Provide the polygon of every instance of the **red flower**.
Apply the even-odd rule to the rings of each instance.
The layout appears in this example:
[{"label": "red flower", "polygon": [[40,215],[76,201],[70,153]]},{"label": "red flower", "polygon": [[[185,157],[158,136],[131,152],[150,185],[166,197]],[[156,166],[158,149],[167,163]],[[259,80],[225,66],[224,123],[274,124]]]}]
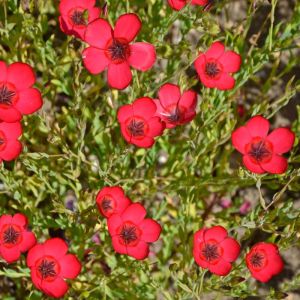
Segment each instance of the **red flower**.
[{"label": "red flower", "polygon": [[236,53],[232,51],[225,51],[225,47],[222,43],[218,42],[214,42],[211,46],[205,53],[201,53],[198,57],[195,62],[195,67],[198,74],[203,85],[209,88],[216,88],[220,90],[225,90],[232,89],[235,84],[235,79],[229,74],[236,72],[240,69],[241,63],[241,57]]},{"label": "red flower", "polygon": [[83,53],[84,64],[90,73],[94,74],[98,74],[108,68],[108,82],[111,87],[119,89],[124,89],[130,84],[132,77],[130,66],[141,71],[145,71],[151,68],[155,62],[156,58],[156,54],[154,46],[147,43],[141,42],[130,44],[137,35],[141,28],[141,22],[137,15],[133,14],[126,14],[119,17],[113,30],[109,23],[103,19],[99,19],[88,25],[85,36],[85,41],[91,46],[85,49]]},{"label": "red flower", "polygon": [[145,259],[149,253],[149,243],[155,242],[159,238],[161,231],[161,226],[155,221],[151,219],[145,219],[146,211],[142,205],[138,203],[134,203],[127,207],[122,214],[113,214],[108,220],[108,229],[112,239],[113,246],[116,252],[129,255],[139,260]]},{"label": "red flower", "polygon": [[165,127],[165,124],[161,121],[159,117],[155,116],[157,108],[155,103],[151,98],[144,97],[136,100],[130,105],[125,105],[120,108],[118,112],[118,120],[121,126],[121,131],[126,141],[139,147],[150,148],[154,143],[154,137],[158,136],[162,134]]},{"label": "red flower", "polygon": [[96,202],[100,213],[106,218],[108,218],[112,215],[116,213],[119,214],[123,212],[131,203],[130,199],[125,196],[124,191],[121,187],[117,186],[113,187],[105,187],[99,191],[96,198]]},{"label": "red flower", "polygon": [[31,271],[31,277],[36,288],[42,291],[50,297],[59,298],[66,294],[68,290],[68,286],[64,279],[75,279],[81,271],[81,265],[76,256],[71,254],[67,254],[68,246],[61,238],[52,238],[41,244],[38,244],[29,251],[27,258],[27,264]]},{"label": "red flower", "polygon": [[267,172],[275,174],[280,174],[285,172],[287,168],[287,159],[280,155],[289,151],[292,147],[294,143],[295,137],[294,133],[290,130],[286,128],[278,128],[268,135],[270,125],[268,120],[261,116],[255,116],[248,121],[245,126],[243,126],[235,130],[232,134],[232,141],[233,145],[239,152],[243,154],[243,162],[247,169],[248,169],[252,172],[260,174]]},{"label": "red flower", "polygon": [[20,137],[22,133],[22,128],[20,122],[12,123],[0,122],[0,162],[3,160],[8,161],[12,160],[18,157],[20,153],[22,150],[22,145],[20,141],[17,139]]},{"label": "red flower", "polygon": [[34,73],[32,69],[28,64],[17,62],[8,66],[2,61],[0,61],[0,120],[7,122],[15,122],[21,120],[23,114],[24,115],[31,114],[41,108],[42,104],[42,100],[40,92],[36,89],[32,87],[36,81]]},{"label": "red flower", "polygon": [[93,21],[99,18],[101,14],[101,9],[94,7],[96,0],[61,0],[59,7],[60,14],[59,19],[60,27],[63,32],[69,35],[74,35],[79,38],[83,39],[88,24]]},{"label": "red flower", "polygon": [[0,218],[0,255],[6,262],[11,263],[17,261],[22,253],[27,251],[31,248],[36,244],[36,239],[34,234],[27,229],[28,220],[26,216],[22,214],[18,213],[13,216],[9,215],[2,215]]},{"label": "red flower", "polygon": [[282,270],[284,266],[282,259],[279,253],[277,245],[270,243],[261,242],[253,246],[250,251],[246,256],[246,262],[247,266],[251,273],[254,278],[262,282],[266,282],[270,280],[273,276],[279,274]]},{"label": "red flower", "polygon": [[196,113],[195,109],[197,102],[197,94],[193,91],[190,90],[185,92],[181,95],[180,88],[176,85],[167,83],[160,88],[159,93],[159,100],[154,100],[156,104],[157,108],[156,115],[160,117],[166,124],[166,128],[172,128],[177,125],[181,125],[189,122],[195,117]]},{"label": "red flower", "polygon": [[[190,1],[188,0],[168,0],[169,5],[175,10],[180,10],[187,5]],[[195,5],[206,6],[209,2],[211,0],[192,0],[191,4]]]},{"label": "red flower", "polygon": [[193,255],[196,262],[199,266],[205,269],[209,269],[209,271],[217,275],[223,276],[227,275],[230,271],[232,267],[231,263],[235,261],[239,255],[240,251],[240,246],[237,241],[232,238],[228,237],[226,229],[221,226],[215,226],[209,229],[202,229],[196,232],[194,236],[194,240]]}]

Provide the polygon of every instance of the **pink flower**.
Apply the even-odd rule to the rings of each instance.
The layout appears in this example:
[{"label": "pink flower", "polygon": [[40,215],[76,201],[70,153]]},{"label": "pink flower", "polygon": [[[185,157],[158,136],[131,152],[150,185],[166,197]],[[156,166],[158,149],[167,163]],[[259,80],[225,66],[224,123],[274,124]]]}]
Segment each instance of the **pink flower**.
[{"label": "pink flower", "polygon": [[186,91],[181,95],[180,91],[179,86],[173,84],[167,83],[162,86],[159,90],[159,100],[154,100],[156,104],[157,108],[156,115],[160,117],[166,124],[166,128],[174,128],[175,126],[184,124],[189,122],[194,119],[196,115],[197,93],[191,90]]},{"label": "pink flower", "polygon": [[124,89],[132,82],[132,74],[129,66],[141,71],[147,71],[152,67],[156,59],[156,55],[155,46],[144,42],[130,43],[134,40],[141,28],[142,24],[137,15],[133,14],[124,14],[118,18],[114,30],[108,22],[103,19],[99,19],[89,24],[86,31],[85,40],[91,47],[84,49],[83,56],[84,65],[91,74],[98,74],[108,69],[107,75],[109,85],[113,88],[120,89]]}]

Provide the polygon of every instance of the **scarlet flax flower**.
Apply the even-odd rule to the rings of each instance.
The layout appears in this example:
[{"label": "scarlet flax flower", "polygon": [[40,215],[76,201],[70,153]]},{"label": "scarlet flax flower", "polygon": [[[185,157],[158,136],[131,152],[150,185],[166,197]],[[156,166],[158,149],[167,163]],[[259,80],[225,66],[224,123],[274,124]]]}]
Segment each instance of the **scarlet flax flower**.
[{"label": "scarlet flax flower", "polygon": [[270,243],[260,242],[252,247],[250,251],[246,256],[246,262],[247,266],[251,273],[254,278],[262,282],[267,282],[274,276],[280,273],[283,269],[284,265],[281,257],[279,253],[277,245]]},{"label": "scarlet flax flower", "polygon": [[196,232],[194,236],[193,253],[194,258],[197,264],[201,267],[208,270],[213,273],[220,276],[224,276],[228,274],[232,267],[232,263],[238,258],[240,251],[240,246],[237,241],[232,238],[228,236],[226,229],[221,226],[215,226],[209,229],[202,229]]},{"label": "scarlet flax flower", "polygon": [[59,9],[60,13],[59,20],[61,30],[65,33],[69,35],[73,35],[81,39],[83,39],[88,24],[95,20],[99,18],[101,14],[101,9],[96,7],[95,6],[95,0],[63,0],[60,2]]},{"label": "scarlet flax flower", "polygon": [[28,222],[27,217],[22,214],[18,213],[13,216],[9,215],[2,215],[0,218],[0,257],[4,259],[6,262],[11,263],[17,261],[20,257],[21,253],[27,252],[31,248],[36,244],[36,238],[34,234],[27,229]]},{"label": "scarlet flax flower", "polygon": [[99,191],[96,198],[96,202],[100,213],[105,217],[108,218],[112,215],[116,213],[120,214],[121,213],[131,204],[131,200],[125,196],[124,190],[120,187],[118,186],[114,186],[116,187],[105,187]]},{"label": "scarlet flax flower", "polygon": [[68,246],[61,238],[52,238],[41,244],[38,244],[29,251],[27,258],[27,266],[30,268],[32,281],[36,288],[40,290],[50,297],[59,298],[64,296],[68,290],[68,286],[64,279],[75,279],[79,274],[81,270],[81,264],[75,255],[71,254],[67,254],[68,250]]},{"label": "scarlet flax flower", "polygon": [[161,226],[155,221],[151,219],[145,219],[146,213],[145,207],[138,203],[134,203],[127,207],[122,214],[113,214],[108,220],[108,229],[112,239],[112,243],[115,251],[121,254],[126,254],[140,260],[145,259],[149,253],[149,243],[155,242],[159,238],[161,231]]},{"label": "scarlet flax flower", "polygon": [[[175,10],[180,10],[186,6],[190,1],[191,0],[168,0],[169,5]],[[210,0],[192,0],[191,3],[192,5],[207,6],[205,5],[209,4]]]},{"label": "scarlet flax flower", "polygon": [[20,141],[18,139],[22,134],[22,128],[20,122],[11,123],[1,122],[0,123],[0,163],[2,160],[9,161],[10,161],[18,157],[22,150],[22,145]]},{"label": "scarlet flax flower", "polygon": [[154,100],[156,104],[157,108],[156,115],[160,117],[166,123],[166,127],[170,128],[187,123],[194,119],[196,115],[197,93],[191,90],[185,91],[181,96],[180,88],[176,85],[168,83],[162,86],[159,90],[158,94],[160,99]]},{"label": "scarlet flax flower", "polygon": [[155,116],[157,108],[155,102],[150,98],[144,97],[136,100],[130,105],[125,105],[121,107],[118,111],[118,120],[121,126],[121,131],[123,136],[127,142],[135,145],[139,147],[149,148],[153,145],[155,141],[153,137],[160,136],[165,128],[165,123],[161,121],[160,117]]},{"label": "scarlet flax flower", "polygon": [[243,162],[247,169],[254,173],[261,174],[267,172],[275,174],[280,174],[285,172],[288,166],[287,159],[282,156],[282,154],[288,152],[293,146],[295,138],[295,134],[288,128],[278,128],[276,129],[268,135],[270,124],[268,120],[261,116],[255,116],[248,121],[245,126],[243,126],[235,130],[232,134],[232,141],[233,145],[239,152],[243,154]]},{"label": "scarlet flax flower", "polygon": [[0,61],[0,120],[7,122],[15,122],[20,121],[23,115],[31,114],[40,109],[43,103],[42,102],[41,93],[37,89],[32,87],[36,81],[34,73],[32,69],[28,64],[17,62],[7,66],[4,61]]},{"label": "scarlet flax flower", "polygon": [[228,90],[233,88],[235,84],[235,79],[230,75],[240,70],[241,63],[241,59],[240,55],[232,51],[225,51],[225,47],[222,43],[218,42],[214,42],[211,46],[205,53],[201,53],[198,57],[195,62],[195,67],[201,82],[205,86],[209,88],[216,88],[220,90]]},{"label": "scarlet flax flower", "polygon": [[149,43],[139,42],[131,44],[141,29],[142,23],[136,14],[125,14],[119,17],[113,30],[110,24],[105,19],[99,19],[89,24],[86,31],[85,40],[90,46],[83,51],[83,58],[84,64],[90,73],[94,74],[98,74],[102,72],[106,69],[108,70],[107,75],[109,84],[112,88],[123,89],[129,85],[132,79],[132,74],[129,66],[141,71],[147,71],[152,67],[156,59],[156,54],[155,47]]}]

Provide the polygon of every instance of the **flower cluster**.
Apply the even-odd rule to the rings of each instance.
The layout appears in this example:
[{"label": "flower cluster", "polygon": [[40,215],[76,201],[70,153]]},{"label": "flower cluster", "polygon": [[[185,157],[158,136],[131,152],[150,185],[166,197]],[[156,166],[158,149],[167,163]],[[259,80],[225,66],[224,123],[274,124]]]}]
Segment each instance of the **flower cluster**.
[{"label": "flower cluster", "polygon": [[[232,268],[232,264],[238,257],[240,253],[240,245],[236,240],[228,236],[227,230],[221,226],[215,226],[209,229],[205,228],[198,231],[194,234],[193,253],[194,258],[197,264],[201,267],[208,270],[213,273],[220,276],[224,276],[228,275]],[[283,262],[278,250],[278,248],[275,244],[262,242],[254,245],[246,255],[246,264],[251,273],[254,278],[262,282],[267,282],[274,276],[280,273],[283,268]]]},{"label": "flower cluster", "polygon": [[138,260],[142,260],[149,256],[149,243],[152,243],[158,240],[161,232],[161,227],[155,220],[145,217],[147,213],[145,208],[139,203],[132,203],[130,199],[125,195],[124,191],[121,187],[115,186],[117,187],[105,187],[97,193],[96,201],[99,211],[107,220],[108,230],[112,240],[112,244],[114,249],[117,253],[124,254],[131,256]]},{"label": "flower cluster", "polygon": [[170,128],[187,123],[193,120],[196,115],[197,94],[191,90],[185,91],[182,95],[179,86],[173,84],[167,83],[160,88],[158,94],[158,99],[153,99],[146,97],[137,99],[130,105],[125,105],[120,108],[118,112],[118,120],[121,126],[121,132],[126,141],[139,147],[149,148],[155,143],[154,137],[162,135],[165,128]]},{"label": "flower cluster", "polygon": [[27,257],[27,265],[30,269],[33,283],[36,287],[50,297],[59,298],[63,296],[68,290],[68,286],[64,279],[73,279],[77,277],[81,270],[81,264],[75,255],[67,254],[68,250],[68,246],[61,238],[55,238],[49,239],[43,243],[36,244],[36,236],[28,228],[28,221],[25,215],[18,213],[13,216],[9,215],[2,215],[0,218],[0,258],[2,258],[8,263],[16,262],[20,257],[21,253],[28,252]]},{"label": "flower cluster", "polygon": [[33,70],[28,64],[17,62],[7,66],[5,62],[0,61],[0,162],[3,160],[10,161],[18,157],[22,150],[22,145],[19,140],[19,138],[22,134],[22,129],[20,121],[23,115],[31,114],[40,109],[43,104],[40,91],[33,87],[36,80]]}]

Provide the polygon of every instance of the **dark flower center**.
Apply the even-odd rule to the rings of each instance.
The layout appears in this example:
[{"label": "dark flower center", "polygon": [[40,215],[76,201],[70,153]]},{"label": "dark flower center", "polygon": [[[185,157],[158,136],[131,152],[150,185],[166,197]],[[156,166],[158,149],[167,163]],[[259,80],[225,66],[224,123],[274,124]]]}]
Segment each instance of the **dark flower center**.
[{"label": "dark flower center", "polygon": [[13,97],[17,94],[15,93],[17,92],[9,90],[7,86],[6,85],[2,85],[0,88],[0,104],[12,105],[12,101]]},{"label": "dark flower center", "polygon": [[112,204],[110,199],[106,198],[105,197],[102,201],[101,206],[104,212],[108,212],[107,211],[112,209]]},{"label": "dark flower center", "polygon": [[253,159],[259,162],[263,161],[263,160],[268,158],[271,156],[271,152],[268,150],[264,141],[260,141],[256,143],[252,143],[251,146],[250,150],[248,153]]},{"label": "dark flower center", "polygon": [[9,226],[4,232],[3,236],[3,240],[5,244],[16,244],[20,235],[20,232],[16,231],[13,227],[14,226]]},{"label": "dark flower center", "polygon": [[264,256],[261,254],[257,252],[253,254],[250,259],[251,265],[256,268],[258,268],[262,267],[263,263]]},{"label": "dark flower center", "polygon": [[219,74],[220,70],[217,64],[218,63],[213,62],[210,62],[206,63],[205,67],[205,71],[206,75],[213,78],[217,76]]},{"label": "dark flower center", "polygon": [[84,17],[84,12],[82,11],[75,10],[71,16],[71,18],[72,22],[76,25],[86,25],[86,21]]},{"label": "dark flower center", "polygon": [[0,146],[4,144],[4,140],[0,137]]},{"label": "dark flower center", "polygon": [[128,130],[131,134],[131,135],[135,137],[142,136],[144,135],[144,122],[142,121],[137,121],[133,119],[134,120],[131,120],[128,126],[127,125]]},{"label": "dark flower center", "polygon": [[217,245],[213,244],[206,244],[202,250],[202,253],[206,260],[210,262],[219,258],[218,247]]},{"label": "dark flower center", "polygon": [[178,108],[177,106],[176,109],[171,113],[169,113],[171,114],[167,116],[167,120],[171,123],[175,123],[179,121],[181,117],[181,114],[179,109]]},{"label": "dark flower center", "polygon": [[56,276],[57,275],[56,272],[55,267],[56,265],[54,261],[49,261],[45,259],[44,258],[38,268],[39,273],[40,272],[42,279],[52,278]]},{"label": "dark flower center", "polygon": [[121,239],[122,239],[125,245],[127,245],[137,240],[138,236],[137,235],[137,231],[136,226],[132,225],[124,224],[121,230],[120,235]]},{"label": "dark flower center", "polygon": [[129,54],[129,49],[128,44],[124,43],[121,42],[121,41],[114,39],[111,44],[108,48],[108,50],[110,57],[113,61],[118,61],[122,62],[122,61],[126,60]]}]

